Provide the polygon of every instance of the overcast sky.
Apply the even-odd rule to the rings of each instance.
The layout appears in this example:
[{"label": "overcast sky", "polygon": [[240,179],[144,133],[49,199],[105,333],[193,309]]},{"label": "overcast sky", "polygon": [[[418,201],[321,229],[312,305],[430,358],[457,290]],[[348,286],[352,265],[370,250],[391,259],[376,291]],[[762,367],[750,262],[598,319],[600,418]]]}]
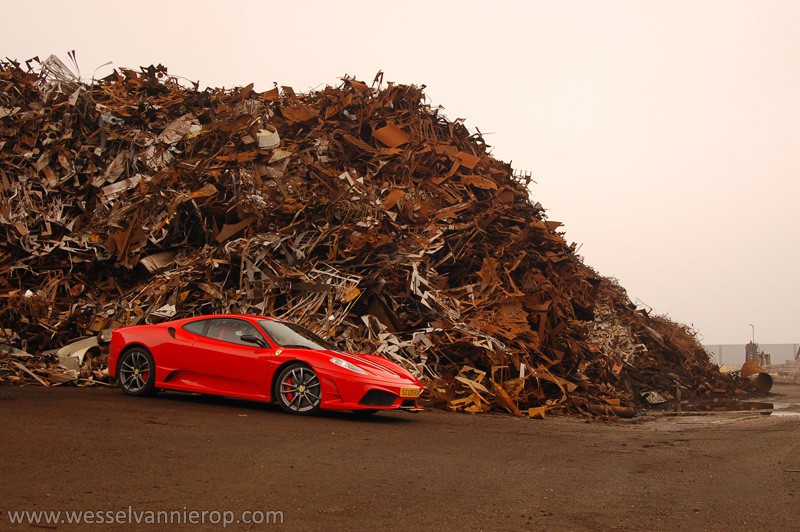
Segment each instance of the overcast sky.
[{"label": "overcast sky", "polygon": [[[170,72],[212,86],[236,87],[253,82],[257,90],[270,89],[274,82],[304,91],[336,83],[344,73],[369,82],[380,69],[388,82],[425,84],[431,104],[443,106],[445,114],[483,132],[495,156],[534,174],[533,197],[547,208],[550,219],[564,222],[567,239],[581,245],[579,253],[602,274],[618,278],[633,300],[696,328],[706,344],[748,342],[753,324],[757,343],[800,343],[800,11],[800,1],[737,1],[603,2],[341,1],[229,2],[3,2],[4,27],[0,35],[0,54],[21,60],[55,54],[66,60],[66,52],[75,48],[82,76],[89,78],[102,63],[131,67],[163,63]],[[107,75],[112,67],[102,67],[96,75]]]}]

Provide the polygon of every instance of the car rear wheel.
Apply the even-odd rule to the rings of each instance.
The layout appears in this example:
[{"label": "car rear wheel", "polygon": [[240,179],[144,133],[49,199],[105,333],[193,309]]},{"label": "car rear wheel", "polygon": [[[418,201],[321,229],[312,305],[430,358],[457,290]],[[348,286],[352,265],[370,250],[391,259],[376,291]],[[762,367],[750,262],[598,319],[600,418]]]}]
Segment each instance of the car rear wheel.
[{"label": "car rear wheel", "polygon": [[321,402],[321,388],[319,379],[315,372],[307,365],[300,363],[296,363],[287,367],[280,373],[275,386],[275,397],[282,408],[286,411],[293,414],[309,415],[319,411]]},{"label": "car rear wheel", "polygon": [[125,394],[136,396],[151,396],[156,393],[155,384],[155,364],[152,356],[147,349],[140,347],[134,347],[124,352],[120,357],[117,374],[117,380],[119,386]]}]

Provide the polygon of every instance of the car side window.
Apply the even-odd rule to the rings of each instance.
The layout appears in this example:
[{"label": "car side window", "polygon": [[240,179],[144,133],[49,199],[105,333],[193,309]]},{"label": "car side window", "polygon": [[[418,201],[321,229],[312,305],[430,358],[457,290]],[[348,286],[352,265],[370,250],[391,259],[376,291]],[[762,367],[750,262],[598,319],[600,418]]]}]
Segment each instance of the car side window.
[{"label": "car side window", "polygon": [[183,329],[189,332],[199,335],[204,335],[206,327],[208,324],[209,320],[199,320],[188,323],[183,326]]},{"label": "car side window", "polygon": [[210,338],[232,343],[254,347],[255,344],[244,341],[240,338],[245,335],[252,335],[263,339],[263,336],[254,325],[244,320],[232,318],[216,318],[211,320],[206,335]]}]

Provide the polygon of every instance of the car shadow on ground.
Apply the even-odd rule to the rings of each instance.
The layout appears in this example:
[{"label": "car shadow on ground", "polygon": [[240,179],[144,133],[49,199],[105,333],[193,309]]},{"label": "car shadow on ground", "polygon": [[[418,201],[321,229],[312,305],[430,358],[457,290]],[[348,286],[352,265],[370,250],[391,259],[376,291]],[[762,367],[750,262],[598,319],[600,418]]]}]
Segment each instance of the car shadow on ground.
[{"label": "car shadow on ground", "polygon": [[[155,399],[173,401],[188,404],[223,406],[245,411],[256,411],[288,416],[293,415],[286,412],[277,404],[211,395],[161,390]],[[296,416],[304,418],[320,418],[367,424],[400,423],[412,422],[417,414],[396,410],[391,410],[370,415],[366,415],[350,411],[327,411],[323,410],[311,416]]]}]

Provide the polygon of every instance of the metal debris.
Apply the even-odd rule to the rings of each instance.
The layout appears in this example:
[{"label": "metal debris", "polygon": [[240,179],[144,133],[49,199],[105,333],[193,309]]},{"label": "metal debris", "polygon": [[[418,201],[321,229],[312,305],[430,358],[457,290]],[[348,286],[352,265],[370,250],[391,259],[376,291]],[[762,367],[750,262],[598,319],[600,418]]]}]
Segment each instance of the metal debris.
[{"label": "metal debris", "polygon": [[[471,412],[497,410],[537,417],[557,413],[629,416],[647,391],[665,394],[678,384],[698,395],[735,387],[732,378],[720,375],[689,329],[636,308],[620,286],[589,269],[529,192],[530,178],[491,156],[483,137],[429,106],[420,87],[343,79],[341,85],[301,95],[287,86],[257,93],[252,85],[228,90],[185,86],[162,66],[120,70],[92,84],[84,83],[53,57],[42,63],[0,62],[0,255],[1,341],[35,354],[61,346],[70,340],[124,325],[213,312],[253,313],[294,319],[354,351],[373,351],[396,361],[427,380],[426,400],[453,410]],[[102,380],[101,355],[76,365],[62,352],[62,370],[55,355],[10,354],[0,361],[2,381]]]},{"label": "metal debris", "polygon": [[741,369],[740,374],[742,378],[747,379],[751,382],[757,391],[765,393],[770,391],[773,385],[773,380],[770,374],[760,366],[751,360],[746,360]]}]

